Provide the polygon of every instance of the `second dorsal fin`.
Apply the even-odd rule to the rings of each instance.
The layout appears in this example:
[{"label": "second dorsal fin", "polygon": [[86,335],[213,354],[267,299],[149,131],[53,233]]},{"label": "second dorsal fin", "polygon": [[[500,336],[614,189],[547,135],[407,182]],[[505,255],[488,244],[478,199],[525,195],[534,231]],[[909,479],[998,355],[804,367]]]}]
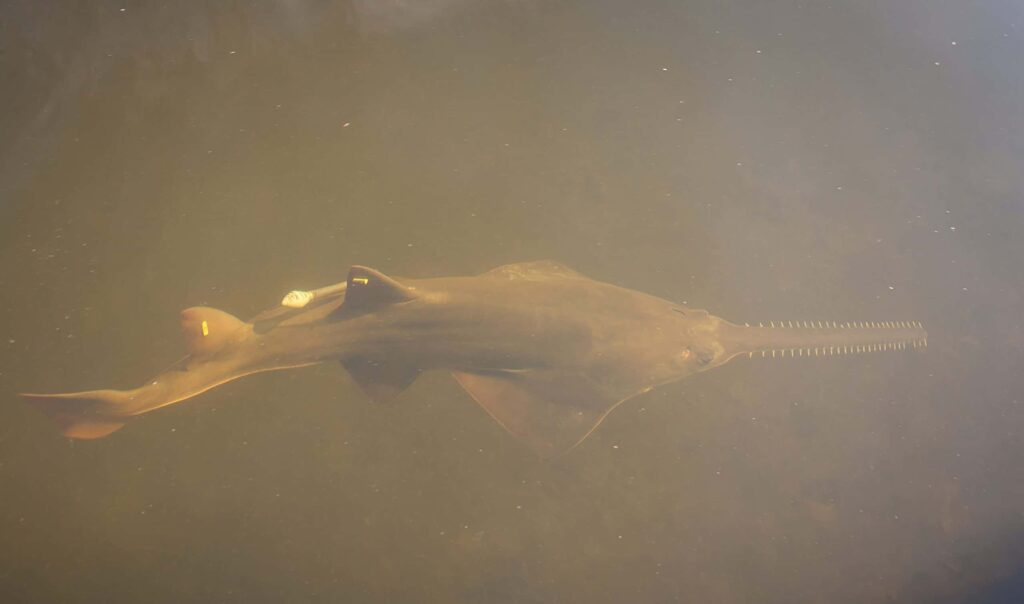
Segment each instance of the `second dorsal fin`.
[{"label": "second dorsal fin", "polygon": [[415,293],[409,288],[395,280],[371,268],[356,265],[351,267],[348,275],[345,299],[344,304],[336,310],[336,314],[344,314],[368,312],[386,306],[410,300],[416,297]]},{"label": "second dorsal fin", "polygon": [[181,311],[181,326],[186,345],[190,354],[196,356],[201,356],[214,353],[222,348],[227,344],[245,339],[251,332],[251,326],[230,314],[214,308],[206,307],[192,307]]}]

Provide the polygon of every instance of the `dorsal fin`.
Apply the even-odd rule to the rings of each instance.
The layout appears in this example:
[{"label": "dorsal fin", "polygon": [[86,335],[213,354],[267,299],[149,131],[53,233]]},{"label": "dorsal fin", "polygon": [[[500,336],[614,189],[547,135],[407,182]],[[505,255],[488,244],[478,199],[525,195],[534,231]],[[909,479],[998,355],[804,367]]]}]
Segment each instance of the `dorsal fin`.
[{"label": "dorsal fin", "polygon": [[251,327],[246,323],[226,312],[211,307],[192,307],[181,311],[181,326],[187,349],[191,355],[200,356],[213,353],[230,343],[236,342],[246,338],[251,331]]},{"label": "dorsal fin", "polygon": [[395,280],[373,269],[362,266],[355,265],[350,268],[347,280],[347,285],[344,304],[337,310],[337,314],[344,314],[368,312],[386,306],[410,300],[416,297],[415,293],[409,288]]}]

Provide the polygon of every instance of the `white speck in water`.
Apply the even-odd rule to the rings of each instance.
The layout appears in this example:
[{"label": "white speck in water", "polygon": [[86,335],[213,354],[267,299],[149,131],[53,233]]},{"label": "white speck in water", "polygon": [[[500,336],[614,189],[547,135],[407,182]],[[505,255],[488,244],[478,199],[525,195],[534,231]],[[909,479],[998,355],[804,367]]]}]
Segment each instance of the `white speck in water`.
[{"label": "white speck in water", "polygon": [[956,46],[957,44],[957,42],[952,40],[951,45]]},{"label": "white speck in water", "polygon": [[933,64],[936,66],[940,66],[941,64],[941,63],[937,61]]},{"label": "white speck in water", "polygon": [[669,69],[667,67],[663,67],[662,66],[661,71],[668,71]]},{"label": "white speck in water", "polygon": [[888,286],[889,291],[890,290],[894,290],[895,289],[894,286],[890,286],[892,285]]},{"label": "white speck in water", "polygon": [[344,128],[346,128],[350,126],[351,124],[350,122],[346,122],[341,126]]},{"label": "white speck in water", "polygon": [[956,227],[955,226],[951,226],[950,225],[949,230],[954,231],[956,230]]}]

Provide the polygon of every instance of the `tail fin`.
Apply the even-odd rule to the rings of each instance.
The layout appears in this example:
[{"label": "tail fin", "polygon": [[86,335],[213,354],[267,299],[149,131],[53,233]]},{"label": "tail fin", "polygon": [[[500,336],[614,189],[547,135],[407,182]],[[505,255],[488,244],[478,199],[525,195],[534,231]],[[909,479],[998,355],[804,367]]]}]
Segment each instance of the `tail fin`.
[{"label": "tail fin", "polygon": [[31,404],[42,411],[54,421],[65,436],[78,439],[97,439],[108,435],[124,426],[131,415],[117,412],[127,403],[128,394],[122,391],[112,390],[97,390],[77,393],[57,394],[20,394]]},{"label": "tail fin", "polygon": [[204,307],[192,307],[181,312],[181,324],[189,352],[185,360],[147,382],[144,386],[131,390],[99,390],[59,394],[22,394],[26,401],[41,410],[54,421],[65,436],[78,439],[94,439],[106,436],[124,426],[133,416],[192,397],[210,388],[245,374],[232,368],[214,364],[210,370],[197,370],[204,365],[198,362],[194,372],[191,364],[196,361],[203,361],[227,347],[242,341],[252,336],[252,326],[223,311]]}]

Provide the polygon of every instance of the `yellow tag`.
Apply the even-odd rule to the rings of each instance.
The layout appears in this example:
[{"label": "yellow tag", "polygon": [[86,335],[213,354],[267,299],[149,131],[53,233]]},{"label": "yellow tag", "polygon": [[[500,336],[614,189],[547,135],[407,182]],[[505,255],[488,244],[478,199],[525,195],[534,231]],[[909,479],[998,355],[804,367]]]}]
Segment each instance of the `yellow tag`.
[{"label": "yellow tag", "polygon": [[209,327],[207,321],[203,320],[201,324],[202,335],[204,336],[204,337],[209,335]]},{"label": "yellow tag", "polygon": [[356,277],[352,279],[353,284],[354,283],[363,284],[367,284],[369,280],[367,279],[369,278],[361,277]]}]

